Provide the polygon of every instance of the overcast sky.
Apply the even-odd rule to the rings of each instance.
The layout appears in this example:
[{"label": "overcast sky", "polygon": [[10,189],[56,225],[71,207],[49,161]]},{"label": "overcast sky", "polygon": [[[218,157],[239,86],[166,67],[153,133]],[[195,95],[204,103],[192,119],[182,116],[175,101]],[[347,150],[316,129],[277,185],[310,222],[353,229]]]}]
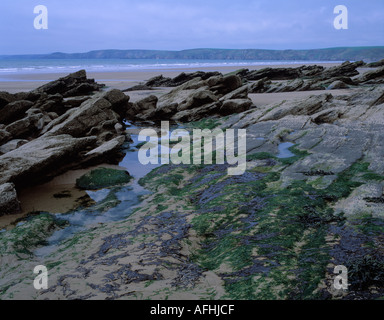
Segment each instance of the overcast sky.
[{"label": "overcast sky", "polygon": [[[0,0],[0,54],[15,54],[65,52],[69,53],[105,49],[144,49],[177,50],[196,48],[207,48],[304,49],[346,46],[373,46],[384,45],[384,0],[254,0],[107,0]],[[336,16],[333,12],[335,6],[342,4],[348,7],[349,14],[349,30],[336,30],[333,25],[333,21]],[[36,5],[45,5],[48,10],[48,30],[36,30],[33,23],[36,16],[33,12]]]}]

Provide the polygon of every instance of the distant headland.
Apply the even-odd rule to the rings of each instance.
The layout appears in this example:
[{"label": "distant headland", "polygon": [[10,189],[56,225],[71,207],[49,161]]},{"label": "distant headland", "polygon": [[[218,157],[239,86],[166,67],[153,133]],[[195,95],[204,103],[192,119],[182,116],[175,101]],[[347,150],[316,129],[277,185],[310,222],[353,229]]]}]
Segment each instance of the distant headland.
[{"label": "distant headland", "polygon": [[21,59],[193,59],[216,60],[262,60],[285,61],[299,60],[300,61],[347,61],[345,60],[355,61],[362,60],[366,62],[377,61],[384,58],[384,46],[376,46],[374,47],[344,47],[317,49],[299,50],[278,50],[256,49],[211,49],[207,48],[176,51],[156,50],[116,50],[112,49],[104,50],[96,50],[84,53],[66,53],[58,52],[47,54],[0,55],[0,59],[10,59],[14,58]]}]

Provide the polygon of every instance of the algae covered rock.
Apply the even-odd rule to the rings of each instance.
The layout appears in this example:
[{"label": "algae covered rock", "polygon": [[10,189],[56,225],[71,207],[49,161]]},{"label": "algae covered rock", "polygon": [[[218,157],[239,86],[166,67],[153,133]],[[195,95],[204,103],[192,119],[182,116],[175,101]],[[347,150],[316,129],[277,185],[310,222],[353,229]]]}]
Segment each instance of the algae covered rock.
[{"label": "algae covered rock", "polygon": [[97,168],[87,173],[78,179],[76,181],[76,186],[81,189],[91,190],[95,190],[129,183],[132,178],[128,172],[122,170],[107,168]]}]

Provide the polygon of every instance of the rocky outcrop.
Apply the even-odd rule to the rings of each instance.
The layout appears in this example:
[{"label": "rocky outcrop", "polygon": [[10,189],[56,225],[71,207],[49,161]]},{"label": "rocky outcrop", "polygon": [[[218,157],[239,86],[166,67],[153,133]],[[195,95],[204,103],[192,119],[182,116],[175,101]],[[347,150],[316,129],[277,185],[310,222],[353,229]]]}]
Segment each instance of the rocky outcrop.
[{"label": "rocky outcrop", "polygon": [[[100,92],[92,96],[87,95],[93,92],[99,91],[102,86],[87,78],[83,70],[46,84],[33,91],[14,94],[0,93],[1,110],[0,115],[0,169],[2,173],[0,179],[0,185],[14,184],[16,190],[27,186],[31,186],[50,179],[70,169],[88,165],[95,165],[102,162],[116,163],[121,156],[120,149],[128,137],[124,133],[124,127],[123,120],[127,112],[129,97],[119,90],[112,90],[105,92]],[[7,208],[7,213],[17,212],[17,206],[9,204]],[[12,194],[17,199],[16,191]]]},{"label": "rocky outcrop", "polygon": [[265,78],[272,80],[290,80],[298,78],[307,77],[311,77],[319,75],[324,71],[324,67],[315,65],[316,66],[303,66],[296,68],[264,68],[264,69],[247,72],[247,73],[243,72],[243,77],[248,80],[253,81],[259,80]]},{"label": "rocky outcrop", "polygon": [[[158,98],[154,96],[148,97],[131,105],[126,116],[133,119],[148,120],[165,120],[169,119],[177,121],[195,121],[211,115],[227,115],[231,113],[241,112],[253,107],[253,103],[248,97],[248,86],[244,85],[240,77],[232,74],[225,76],[220,74],[212,76],[206,79],[207,73],[203,77],[195,77],[195,75],[201,73],[195,73],[192,80],[186,82]],[[222,109],[222,105],[227,101],[233,101],[227,103]]]},{"label": "rocky outcrop", "polygon": [[64,97],[79,96],[87,94],[90,94],[95,91],[99,91],[103,86],[103,85],[98,84],[92,79],[87,78],[85,70],[81,70],[67,76],[51,82],[40,87],[33,91],[37,93],[45,93],[53,95],[58,93],[64,96]]},{"label": "rocky outcrop", "polygon": [[0,156],[0,169],[2,173],[0,180],[0,184],[11,182],[18,188],[28,185],[33,185],[53,177],[64,172],[69,168],[79,164],[84,150],[91,149],[96,145],[96,137],[75,138],[69,135],[50,135],[41,137],[21,146],[17,149]]},{"label": "rocky outcrop", "polygon": [[176,87],[181,85],[191,80],[196,78],[200,78],[203,80],[205,80],[213,76],[215,76],[222,75],[218,72],[208,72],[196,71],[198,72],[190,73],[188,74],[183,72],[174,78],[167,78],[162,75],[154,77],[148,80],[145,84],[146,87]]},{"label": "rocky outcrop", "polygon": [[384,83],[384,66],[383,66],[379,68],[371,71],[366,72],[356,79],[356,81],[362,83],[366,83],[372,80],[377,80],[373,83],[379,83],[377,82]]}]

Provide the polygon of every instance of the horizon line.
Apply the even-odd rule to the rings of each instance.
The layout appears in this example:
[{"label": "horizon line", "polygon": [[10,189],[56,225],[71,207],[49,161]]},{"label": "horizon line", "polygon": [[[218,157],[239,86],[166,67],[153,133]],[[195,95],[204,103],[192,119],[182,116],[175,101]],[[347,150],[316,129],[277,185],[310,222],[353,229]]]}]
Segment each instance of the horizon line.
[{"label": "horizon line", "polygon": [[238,49],[228,48],[195,48],[175,50],[163,49],[110,49],[112,48],[106,49],[94,49],[89,51],[79,52],[64,52],[58,51],[47,53],[33,53],[11,54],[0,54],[0,57],[35,55],[43,55],[66,54],[70,55],[73,54],[85,54],[100,51],[136,51],[169,52],[178,52],[198,50],[216,50],[239,51],[255,50],[266,51],[312,51],[319,50],[342,49],[352,49],[350,48],[363,49],[384,48],[384,45],[379,45],[377,46],[353,46],[331,47],[321,48],[299,49],[274,49],[252,48],[242,48]]}]

